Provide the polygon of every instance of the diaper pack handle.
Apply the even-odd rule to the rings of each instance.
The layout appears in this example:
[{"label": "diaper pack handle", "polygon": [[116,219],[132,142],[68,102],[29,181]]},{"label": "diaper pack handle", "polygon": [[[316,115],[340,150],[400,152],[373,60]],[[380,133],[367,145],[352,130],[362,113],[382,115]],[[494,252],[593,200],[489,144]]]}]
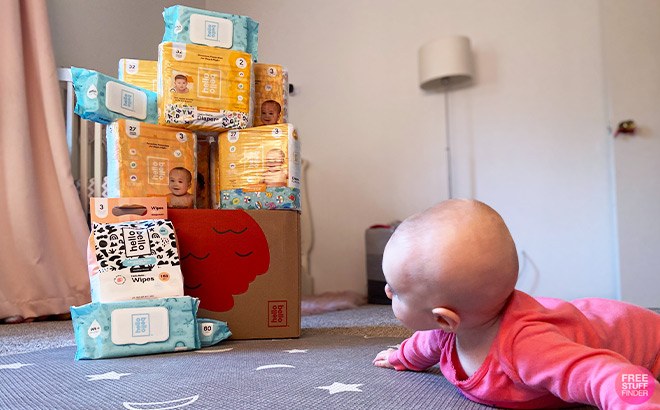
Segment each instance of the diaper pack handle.
[{"label": "diaper pack handle", "polygon": [[135,197],[113,198],[106,198],[94,197],[90,198],[90,218],[93,223],[115,223],[153,219],[167,219],[167,198],[163,196],[161,197]]},{"label": "diaper pack handle", "polygon": [[116,206],[112,208],[112,214],[116,216],[133,215],[142,216],[146,215],[148,211],[146,207],[142,205],[136,204],[128,204],[126,205]]}]

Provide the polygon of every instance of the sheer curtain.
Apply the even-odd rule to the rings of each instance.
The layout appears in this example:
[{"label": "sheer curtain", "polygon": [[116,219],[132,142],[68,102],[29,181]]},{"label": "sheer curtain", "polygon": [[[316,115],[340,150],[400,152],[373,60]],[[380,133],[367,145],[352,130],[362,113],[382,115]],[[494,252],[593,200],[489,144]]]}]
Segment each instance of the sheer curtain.
[{"label": "sheer curtain", "polygon": [[71,305],[85,304],[90,298],[86,261],[86,242],[89,232],[73,181],[66,142],[63,112],[51,41],[45,0],[2,0],[3,9],[0,15],[0,46],[3,56],[0,66],[0,184],[0,319],[19,316],[26,318],[66,313]]}]

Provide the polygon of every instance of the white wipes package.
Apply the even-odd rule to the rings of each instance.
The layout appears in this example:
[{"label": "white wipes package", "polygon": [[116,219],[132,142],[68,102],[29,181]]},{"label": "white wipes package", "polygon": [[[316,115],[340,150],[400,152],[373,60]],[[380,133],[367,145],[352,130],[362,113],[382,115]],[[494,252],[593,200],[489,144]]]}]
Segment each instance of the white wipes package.
[{"label": "white wipes package", "polygon": [[183,281],[173,225],[168,219],[151,219],[117,223],[94,223],[89,240],[88,257],[92,302],[106,302],[183,296]]}]

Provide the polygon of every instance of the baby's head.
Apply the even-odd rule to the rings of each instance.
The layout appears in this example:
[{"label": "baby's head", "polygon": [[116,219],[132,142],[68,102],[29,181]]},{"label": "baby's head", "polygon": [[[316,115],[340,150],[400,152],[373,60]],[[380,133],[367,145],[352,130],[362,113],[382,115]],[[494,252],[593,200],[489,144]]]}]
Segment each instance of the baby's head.
[{"label": "baby's head", "polygon": [[448,200],[405,220],[396,230],[385,248],[383,259],[383,271],[387,281],[386,292],[392,300],[392,307],[395,314],[406,326],[414,330],[434,329],[439,327],[454,332],[459,325],[464,329],[478,325],[496,317],[501,311],[514,289],[518,273],[518,259],[515,244],[506,225],[500,215],[490,207],[476,200]]},{"label": "baby's head", "polygon": [[187,89],[188,81],[186,76],[181,74],[177,74],[174,79],[175,87],[176,92],[180,93],[189,91]]},{"label": "baby's head", "polygon": [[272,170],[276,170],[281,168],[285,160],[285,154],[283,150],[278,148],[275,148],[268,151],[265,158],[265,164],[267,169]]},{"label": "baby's head", "polygon": [[272,100],[267,100],[262,103],[261,108],[261,117],[260,115],[261,122],[265,125],[278,124],[279,118],[281,112],[281,108],[280,104],[276,101]]},{"label": "baby's head", "polygon": [[170,170],[169,175],[169,183],[168,185],[171,192],[176,196],[181,196],[187,194],[190,187],[192,183],[192,176],[191,172],[187,169],[183,167],[175,167]]}]

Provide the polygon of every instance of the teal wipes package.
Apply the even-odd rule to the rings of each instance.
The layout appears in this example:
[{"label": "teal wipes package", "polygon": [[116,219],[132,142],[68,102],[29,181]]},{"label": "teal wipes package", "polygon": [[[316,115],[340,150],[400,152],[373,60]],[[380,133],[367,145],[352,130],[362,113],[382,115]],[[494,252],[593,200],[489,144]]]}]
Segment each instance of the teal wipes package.
[{"label": "teal wipes package", "polygon": [[158,110],[156,93],[94,71],[75,67],[71,67],[71,71],[76,100],[74,112],[84,119],[104,124],[121,119],[132,119],[154,124],[158,123]]},{"label": "teal wipes package", "polygon": [[253,61],[257,61],[258,33],[259,24],[249,17],[222,13],[176,5],[165,9],[163,15],[165,26],[165,30],[162,42],[173,42],[203,45],[246,52],[251,54]]},{"label": "teal wipes package", "polygon": [[199,299],[186,296],[174,298],[166,298],[106,303],[93,302],[82,306],[70,308],[77,350],[75,356],[75,360],[119,357],[181,351],[199,349],[200,345],[196,315],[199,304]]},{"label": "teal wipes package", "polygon": [[202,347],[211,346],[216,344],[230,337],[232,334],[227,326],[226,322],[212,319],[198,318],[198,329],[200,342]]}]

